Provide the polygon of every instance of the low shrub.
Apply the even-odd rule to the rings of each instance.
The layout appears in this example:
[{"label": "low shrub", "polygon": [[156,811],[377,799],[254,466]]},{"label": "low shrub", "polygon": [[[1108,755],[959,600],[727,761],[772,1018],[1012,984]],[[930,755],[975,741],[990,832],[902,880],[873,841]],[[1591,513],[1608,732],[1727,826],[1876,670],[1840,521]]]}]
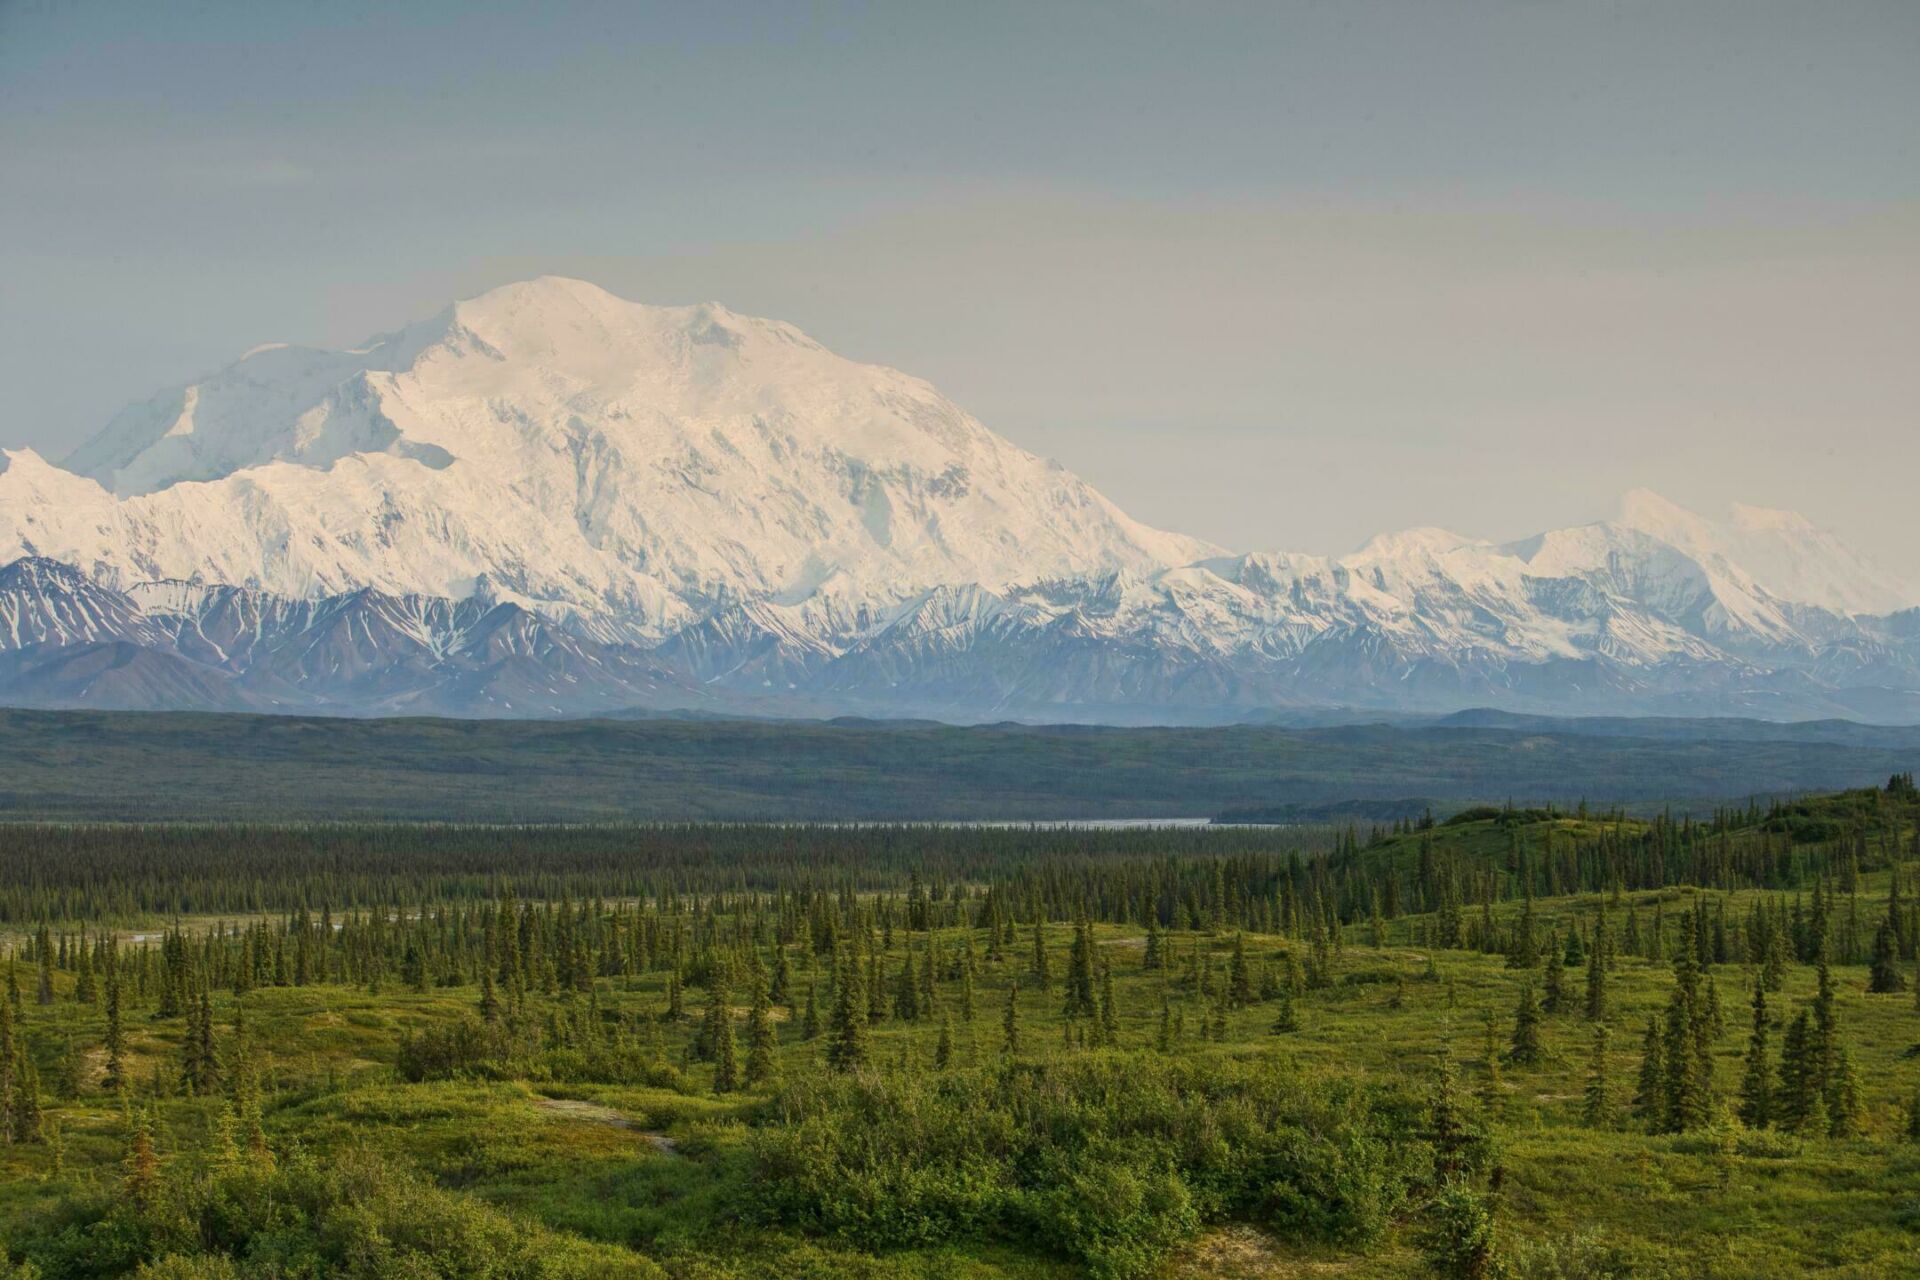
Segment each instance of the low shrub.
[{"label": "low shrub", "polygon": [[815,1078],[789,1086],[773,1100],[768,1123],[751,1134],[752,1165],[743,1212],[751,1221],[831,1235],[867,1250],[922,1248],[968,1238],[1027,1239],[1110,1280],[1147,1275],[1206,1219],[1250,1218],[1289,1238],[1354,1246],[1375,1242],[1432,1163],[1423,1142],[1388,1140],[1404,1119],[1346,1082],[1313,1080],[1263,1061],[1192,1061],[1112,1055],[917,1078]]}]

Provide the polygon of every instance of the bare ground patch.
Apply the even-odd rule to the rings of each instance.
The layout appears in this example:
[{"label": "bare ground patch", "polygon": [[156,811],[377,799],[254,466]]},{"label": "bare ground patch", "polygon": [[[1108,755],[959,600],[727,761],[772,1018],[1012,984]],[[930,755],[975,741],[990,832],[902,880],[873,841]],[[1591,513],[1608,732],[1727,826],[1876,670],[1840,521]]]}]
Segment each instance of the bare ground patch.
[{"label": "bare ground patch", "polygon": [[644,1129],[630,1116],[611,1108],[580,1100],[539,1097],[532,1100],[536,1108],[561,1117],[583,1122],[602,1124],[635,1132],[661,1153],[671,1155],[679,1153],[676,1141],[662,1132]]}]

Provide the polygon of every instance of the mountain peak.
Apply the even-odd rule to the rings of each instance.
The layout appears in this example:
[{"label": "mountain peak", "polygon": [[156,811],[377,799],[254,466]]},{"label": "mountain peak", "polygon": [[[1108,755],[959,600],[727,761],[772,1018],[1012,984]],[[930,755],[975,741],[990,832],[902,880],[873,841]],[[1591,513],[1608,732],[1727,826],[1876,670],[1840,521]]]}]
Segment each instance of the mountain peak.
[{"label": "mountain peak", "polygon": [[1790,510],[1750,506],[1736,503],[1731,508],[1731,520],[1734,526],[1744,531],[1759,533],[1764,532],[1804,535],[1813,535],[1821,532],[1815,524],[1802,514]]},{"label": "mountain peak", "polygon": [[1475,540],[1437,526],[1418,526],[1394,532],[1379,534],[1370,539],[1348,559],[1353,561],[1394,560],[1412,557],[1438,557],[1467,546],[1476,545]]},{"label": "mountain peak", "polygon": [[1798,512],[1734,504],[1726,521],[1713,521],[1645,489],[1635,489],[1622,498],[1620,524],[1650,534],[1712,568],[1731,569],[1779,600],[1816,605],[1841,614],[1882,614],[1906,607],[1920,600],[1920,588],[1883,569]]},{"label": "mountain peak", "polygon": [[919,378],[837,356],[787,324],[740,315],[717,303],[662,307],[628,301],[584,280],[547,276],[499,286],[351,351],[276,347],[126,411],[68,461],[110,489],[112,510],[73,520],[44,514],[31,544],[127,580],[195,575],[297,596],[369,585],[397,593],[463,597],[482,579],[539,605],[643,616],[648,629],[672,627],[726,599],[807,599],[836,576],[877,607],[956,582],[996,589],[1016,581],[1123,571],[1151,572],[1215,553],[1212,545],[1136,523],[1078,477],[999,438]]}]

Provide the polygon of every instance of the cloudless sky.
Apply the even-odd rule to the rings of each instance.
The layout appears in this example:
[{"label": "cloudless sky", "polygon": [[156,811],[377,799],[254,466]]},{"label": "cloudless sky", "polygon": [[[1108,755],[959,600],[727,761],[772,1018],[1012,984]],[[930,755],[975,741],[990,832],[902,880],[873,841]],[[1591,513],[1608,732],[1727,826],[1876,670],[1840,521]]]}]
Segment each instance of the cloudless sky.
[{"label": "cloudless sky", "polygon": [[1733,500],[1798,508],[1889,562],[1913,568],[1920,499],[1920,3],[1872,2],[1410,3],[533,4],[0,0],[0,438],[60,458],[123,404],[217,367],[264,340],[349,345],[493,285],[546,272],[577,275],[644,302],[715,301],[793,322],[840,352],[925,375],[995,430],[1082,473],[1137,517],[1241,548],[1344,551],[1378,530],[1430,523],[1497,538],[1602,516],[1635,484],[1711,511]]}]

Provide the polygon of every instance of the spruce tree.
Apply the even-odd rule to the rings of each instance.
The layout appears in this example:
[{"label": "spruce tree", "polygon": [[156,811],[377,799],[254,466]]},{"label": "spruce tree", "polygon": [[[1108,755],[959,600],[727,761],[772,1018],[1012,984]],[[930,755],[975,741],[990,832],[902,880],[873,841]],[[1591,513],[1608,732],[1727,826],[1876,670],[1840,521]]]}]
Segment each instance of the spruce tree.
[{"label": "spruce tree", "polygon": [[1589,1128],[1604,1128],[1612,1125],[1613,1105],[1608,1069],[1609,1030],[1603,1022],[1595,1025],[1583,1106],[1583,1121]]},{"label": "spruce tree", "polygon": [[37,1069],[33,1057],[27,1053],[23,1042],[20,1046],[12,1074],[12,1085],[8,1108],[11,1119],[10,1139],[17,1144],[38,1142],[42,1135],[41,1094]]},{"label": "spruce tree", "polygon": [[1293,993],[1287,986],[1281,985],[1276,1001],[1276,1015],[1270,1027],[1273,1034],[1289,1034],[1295,1032],[1300,1028]]},{"label": "spruce tree", "polygon": [[1810,1058],[1811,1022],[1808,1012],[1803,1009],[1797,1013],[1785,1033],[1779,1067],[1779,1088],[1774,1099],[1774,1110],[1780,1127],[1797,1132],[1804,1130],[1812,1116],[1818,1094]]},{"label": "spruce tree", "polygon": [[871,1064],[867,1015],[867,999],[857,958],[849,958],[836,980],[835,1003],[831,1021],[828,1055],[829,1066],[842,1073],[855,1073],[865,1069]]},{"label": "spruce tree", "polygon": [[1245,951],[1244,934],[1236,932],[1230,963],[1227,993],[1227,999],[1232,1008],[1244,1008],[1253,1002],[1253,990],[1250,970]]},{"label": "spruce tree", "polygon": [[1836,995],[1830,969],[1823,950],[1818,961],[1818,986],[1812,1009],[1813,1021],[1807,1045],[1807,1063],[1810,1076],[1809,1086],[1813,1093],[1828,1101],[1833,1081],[1835,1061],[1839,1046],[1839,1031]]},{"label": "spruce tree", "polygon": [[1697,926],[1694,912],[1683,913],[1683,942],[1675,951],[1673,964],[1675,979],[1666,1014],[1664,1053],[1666,1076],[1661,1130],[1676,1133],[1706,1125],[1711,1113],[1711,1064],[1707,1017],[1699,981]]},{"label": "spruce tree", "polygon": [[1070,951],[1066,992],[1063,1013],[1069,1019],[1094,1016],[1096,1012],[1093,945],[1091,924],[1083,914],[1076,922],[1073,942]]},{"label": "spruce tree", "polygon": [[1565,973],[1564,954],[1560,947],[1551,944],[1550,940],[1544,979],[1543,1012],[1549,1015],[1557,1015],[1564,1011],[1567,999],[1565,984]]},{"label": "spruce tree", "polygon": [[1658,1018],[1650,1017],[1643,1041],[1642,1062],[1637,1078],[1633,1106],[1635,1116],[1657,1130],[1664,1119],[1666,1090],[1665,1041]]},{"label": "spruce tree", "polygon": [[815,985],[810,982],[802,1022],[802,1040],[811,1042],[820,1035],[820,1025]]},{"label": "spruce tree", "polygon": [[1740,1089],[1739,1118],[1749,1129],[1767,1129],[1774,1120],[1773,1068],[1769,1060],[1769,1022],[1764,981],[1756,980],[1752,1002],[1752,1025]]},{"label": "spruce tree", "polygon": [[895,981],[894,1014],[901,1021],[910,1024],[918,1020],[920,1012],[920,996],[919,983],[913,962],[912,945],[909,941],[906,955],[902,959],[900,970]]},{"label": "spruce tree", "polygon": [[1828,1118],[1828,1135],[1836,1139],[1844,1139],[1859,1136],[1864,1112],[1864,1104],[1861,1081],[1850,1054],[1843,1044],[1835,1049],[1830,1087],[1826,1097]]},{"label": "spruce tree", "polygon": [[791,969],[786,946],[775,943],[774,950],[774,963],[769,991],[769,1000],[776,1005],[790,1007],[792,1003],[791,992]]},{"label": "spruce tree", "polygon": [[1603,905],[1598,919],[1594,944],[1589,950],[1584,1007],[1586,1019],[1597,1022],[1604,1019],[1608,1012],[1607,983],[1609,954],[1606,942],[1605,910]]},{"label": "spruce tree", "polygon": [[1018,983],[1012,983],[1009,987],[1003,1020],[1003,1051],[1009,1058],[1019,1053],[1018,1002]]},{"label": "spruce tree", "polygon": [[38,973],[36,992],[36,1002],[43,1007],[54,1003],[54,984],[53,977],[55,956],[49,928],[43,923],[37,932],[35,947],[37,955]]},{"label": "spruce tree", "polygon": [[934,1064],[937,1070],[945,1070],[950,1066],[954,1050],[952,1016],[943,1016],[938,1040],[935,1047]]},{"label": "spruce tree", "polygon": [[1529,1066],[1539,1063],[1542,1055],[1539,1033],[1540,1011],[1531,979],[1522,982],[1516,1010],[1508,1060],[1516,1065]]},{"label": "spruce tree", "polygon": [[[119,1092],[125,1084],[125,1054],[126,1046],[123,1022],[121,978],[118,965],[111,965],[108,970],[105,986],[105,1071],[101,1086],[110,1092]],[[0,1017],[6,1017],[5,1009],[0,1009]]]},{"label": "spruce tree", "polygon": [[775,1030],[771,1015],[772,1003],[770,992],[755,978],[754,983],[754,997],[748,1024],[748,1051],[745,1063],[744,1081],[750,1087],[760,1087],[772,1080],[775,1069],[773,1054],[776,1041]]},{"label": "spruce tree", "polygon": [[501,1014],[500,1004],[491,969],[483,966],[481,974],[481,993],[479,1003],[479,1012],[484,1022],[489,1025],[497,1024]]},{"label": "spruce tree", "polygon": [[1899,993],[1907,988],[1901,968],[1896,930],[1890,920],[1883,920],[1877,929],[1874,942],[1868,990],[1872,993],[1883,994]]}]

